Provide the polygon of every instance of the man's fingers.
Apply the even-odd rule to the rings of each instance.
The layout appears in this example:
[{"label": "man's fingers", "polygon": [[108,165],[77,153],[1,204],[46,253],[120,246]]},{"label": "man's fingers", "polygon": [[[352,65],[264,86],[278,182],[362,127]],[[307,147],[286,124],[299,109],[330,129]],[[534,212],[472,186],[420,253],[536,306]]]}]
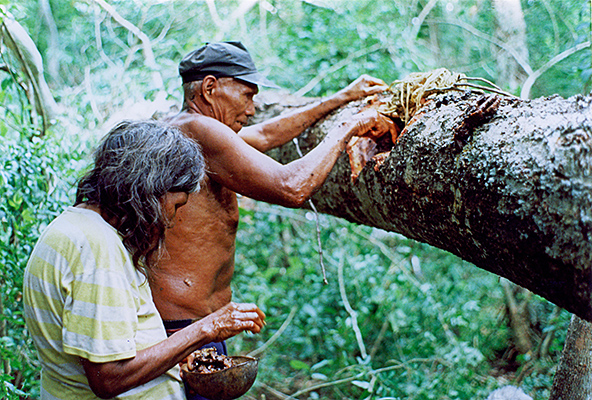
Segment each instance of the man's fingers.
[{"label": "man's fingers", "polygon": [[263,325],[266,317],[264,313],[254,304],[250,303],[238,303],[240,304],[236,304],[236,308],[235,309],[240,312],[247,314],[250,319],[260,319]]},{"label": "man's fingers", "polygon": [[193,370],[194,363],[195,357],[196,357],[194,353],[192,353],[188,355],[186,359],[187,366],[189,370]]},{"label": "man's fingers", "polygon": [[369,82],[371,87],[378,89],[384,90],[388,89],[389,86],[383,81],[379,79],[375,78]]},{"label": "man's fingers", "polygon": [[387,85],[380,79],[364,74],[363,74],[354,81],[347,87],[343,91],[348,94],[348,97],[352,100],[358,99],[364,97],[382,92],[388,89],[388,85]]}]

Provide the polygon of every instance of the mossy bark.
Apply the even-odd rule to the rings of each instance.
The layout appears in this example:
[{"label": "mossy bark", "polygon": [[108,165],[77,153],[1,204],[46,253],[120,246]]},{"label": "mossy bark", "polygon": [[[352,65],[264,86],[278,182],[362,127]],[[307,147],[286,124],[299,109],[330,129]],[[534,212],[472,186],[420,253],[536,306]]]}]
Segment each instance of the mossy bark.
[{"label": "mossy bark", "polygon": [[555,376],[549,400],[592,400],[592,324],[573,315],[568,331],[564,348],[559,366]]},{"label": "mossy bark", "polygon": [[[467,117],[466,111],[475,105],[480,95],[465,92],[440,95],[425,104],[396,143],[378,144],[391,153],[381,165],[371,160],[354,183],[350,178],[351,171],[346,153],[339,159],[323,187],[312,199],[318,210],[357,223],[392,231],[448,251],[482,268],[509,279],[588,321],[592,319],[592,97],[577,96],[566,99],[557,96],[532,100],[504,99],[492,119],[478,127],[459,145],[454,129]],[[319,142],[338,120],[356,112],[366,104],[359,102],[349,104],[328,116],[298,138],[299,145],[305,153]],[[295,145],[291,142],[269,153],[283,164],[298,157]],[[267,118],[284,110],[281,103],[267,100],[257,118]]]}]

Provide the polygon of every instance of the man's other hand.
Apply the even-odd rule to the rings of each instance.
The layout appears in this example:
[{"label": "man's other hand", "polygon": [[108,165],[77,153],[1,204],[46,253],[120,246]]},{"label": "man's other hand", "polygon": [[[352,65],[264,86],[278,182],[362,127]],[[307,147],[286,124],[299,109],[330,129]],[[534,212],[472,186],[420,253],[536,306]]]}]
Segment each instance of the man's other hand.
[{"label": "man's other hand", "polygon": [[353,101],[371,95],[386,91],[388,87],[385,82],[377,78],[372,77],[366,74],[363,74],[349,85],[341,90],[339,93],[345,97],[347,101]]},{"label": "man's other hand", "polygon": [[369,108],[353,116],[352,121],[355,125],[354,136],[363,136],[375,139],[380,137],[389,132],[393,138],[396,138],[398,131],[393,121],[389,118],[381,114],[376,110],[372,108]]}]

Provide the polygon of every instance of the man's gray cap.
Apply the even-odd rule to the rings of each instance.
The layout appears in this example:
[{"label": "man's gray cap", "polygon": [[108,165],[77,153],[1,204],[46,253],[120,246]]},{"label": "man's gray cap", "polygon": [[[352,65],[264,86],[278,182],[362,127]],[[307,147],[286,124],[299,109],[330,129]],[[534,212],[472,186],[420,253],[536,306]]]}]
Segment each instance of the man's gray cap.
[{"label": "man's gray cap", "polygon": [[208,43],[204,46],[190,53],[183,58],[179,66],[179,71],[184,83],[201,80],[208,75],[212,75],[216,77],[233,77],[240,80],[257,85],[273,88],[280,88],[278,86],[266,78],[258,72],[250,55],[242,43],[238,42],[220,42],[218,43]]}]

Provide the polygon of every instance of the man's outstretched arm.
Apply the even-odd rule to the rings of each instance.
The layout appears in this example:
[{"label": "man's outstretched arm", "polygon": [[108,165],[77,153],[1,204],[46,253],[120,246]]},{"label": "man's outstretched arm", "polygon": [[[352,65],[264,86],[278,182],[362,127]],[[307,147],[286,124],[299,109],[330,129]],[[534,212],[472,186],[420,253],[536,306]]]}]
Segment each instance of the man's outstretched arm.
[{"label": "man's outstretched arm", "polygon": [[214,119],[203,116],[189,116],[186,121],[178,121],[181,128],[200,142],[205,157],[207,161],[209,178],[229,189],[253,199],[290,207],[300,207],[323,183],[339,156],[344,150],[350,138],[355,135],[380,136],[394,129],[394,123],[374,110],[368,109],[336,124],[319,144],[302,158],[283,165],[255,149],[240,138],[227,126]]},{"label": "man's outstretched arm", "polygon": [[263,152],[279,146],[298,136],[307,128],[332,111],[352,101],[387,90],[388,86],[381,80],[367,75],[362,75],[348,86],[327,98],[296,110],[290,113],[273,118],[261,123],[244,128],[239,132],[239,136],[250,145],[259,151]]}]

